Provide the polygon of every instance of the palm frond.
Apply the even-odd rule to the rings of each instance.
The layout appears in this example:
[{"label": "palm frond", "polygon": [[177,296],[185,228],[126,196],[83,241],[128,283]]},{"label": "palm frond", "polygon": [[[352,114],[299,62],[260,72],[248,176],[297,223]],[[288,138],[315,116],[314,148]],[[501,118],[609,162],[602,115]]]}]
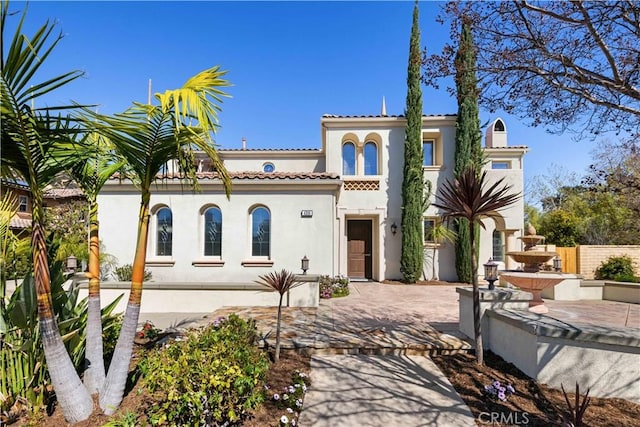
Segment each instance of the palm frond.
[{"label": "palm frond", "polygon": [[292,289],[302,284],[296,277],[296,275],[284,269],[280,271],[272,272],[265,275],[258,276],[260,280],[254,282],[271,290],[277,292],[281,295],[283,295]]}]

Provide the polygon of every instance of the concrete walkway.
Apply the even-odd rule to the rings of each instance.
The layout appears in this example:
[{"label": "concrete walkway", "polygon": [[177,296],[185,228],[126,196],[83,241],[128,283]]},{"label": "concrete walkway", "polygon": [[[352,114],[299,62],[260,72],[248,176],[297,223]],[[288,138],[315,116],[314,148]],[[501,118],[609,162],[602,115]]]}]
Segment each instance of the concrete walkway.
[{"label": "concrete walkway", "polygon": [[361,426],[376,427],[399,426],[449,426],[453,427],[474,426],[475,422],[472,414],[447,379],[430,359],[424,356],[398,356],[330,355],[324,356],[313,356],[311,360],[311,374],[312,384],[304,402],[304,407],[298,424],[303,427],[357,427]]}]

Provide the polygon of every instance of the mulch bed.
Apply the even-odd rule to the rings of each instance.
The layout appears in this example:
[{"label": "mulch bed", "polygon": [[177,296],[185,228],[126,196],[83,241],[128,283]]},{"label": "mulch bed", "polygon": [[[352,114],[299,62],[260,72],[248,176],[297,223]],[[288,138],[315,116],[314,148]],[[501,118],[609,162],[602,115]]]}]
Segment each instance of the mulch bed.
[{"label": "mulch bed", "polygon": [[[482,420],[477,425],[505,426],[519,424],[530,426],[549,426],[562,425],[561,415],[568,415],[568,409],[562,391],[550,388],[531,379],[514,366],[491,352],[484,352],[485,366],[477,365],[474,355],[464,354],[435,356],[431,358],[448,378],[461,397],[470,408],[477,420]],[[640,405],[627,400],[610,398],[606,399],[592,397],[583,419],[585,426],[603,427],[610,426],[614,427],[639,426]],[[481,392],[485,385],[491,384],[494,380],[511,384],[516,392],[505,402],[491,400]],[[575,384],[566,384],[565,387],[572,405],[575,401]],[[491,424],[489,420],[493,412],[495,421],[502,419],[503,423],[499,422]],[[586,390],[579,390],[583,397]]]},{"label": "mulch bed", "polygon": [[[296,369],[309,374],[310,366],[310,358],[290,352],[282,352],[278,363],[272,363],[267,376],[267,383],[273,389],[281,389],[285,386],[291,385],[291,375]],[[88,420],[72,425],[75,427],[100,427],[111,420],[120,420],[123,415],[132,413],[142,415],[145,402],[149,397],[146,393],[139,393],[134,384],[127,392],[116,414],[112,417],[104,415],[101,410],[95,410]],[[284,413],[283,409],[278,409],[271,401],[267,401],[253,412],[250,417],[243,425],[247,427],[265,427],[278,426],[280,418]],[[72,426],[65,421],[61,411],[54,407],[51,416],[43,413],[32,416],[23,415],[14,423],[9,425],[16,427],[29,426],[64,427]],[[139,359],[142,349],[139,349],[132,363],[133,368]],[[96,401],[94,408],[100,408]]]}]

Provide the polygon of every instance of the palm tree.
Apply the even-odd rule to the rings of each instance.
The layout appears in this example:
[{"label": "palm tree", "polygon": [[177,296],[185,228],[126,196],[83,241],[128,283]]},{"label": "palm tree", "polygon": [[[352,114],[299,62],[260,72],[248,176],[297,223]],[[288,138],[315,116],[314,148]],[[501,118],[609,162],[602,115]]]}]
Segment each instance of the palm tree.
[{"label": "palm tree", "polygon": [[72,107],[66,106],[35,108],[35,101],[41,96],[46,95],[83,75],[80,71],[71,71],[44,81],[33,81],[39,70],[62,37],[51,37],[55,25],[47,22],[30,37],[21,33],[26,14],[26,9],[22,14],[6,53],[4,47],[6,18],[10,15],[8,2],[3,2],[1,12],[1,29],[3,42],[1,46],[1,162],[2,176],[24,181],[29,185],[32,195],[32,223],[31,248],[38,305],[38,317],[45,355],[52,383],[59,404],[68,422],[77,422],[88,418],[93,409],[93,401],[80,380],[62,341],[53,311],[48,260],[44,227],[43,188],[70,164],[82,160],[66,139],[72,130],[69,121],[56,114]]},{"label": "palm tree", "polygon": [[110,177],[123,167],[124,162],[116,158],[109,148],[108,142],[102,137],[95,133],[85,133],[82,138],[89,151],[86,155],[90,160],[76,163],[68,170],[70,176],[82,190],[89,205],[89,261],[87,277],[89,278],[88,301],[88,313],[86,339],[84,382],[86,388],[92,394],[98,393],[104,383],[105,373],[103,354],[102,327],[100,293],[100,246],[97,196],[103,186]]},{"label": "palm tree", "polygon": [[515,203],[520,197],[519,193],[511,193],[512,185],[503,185],[504,177],[487,188],[487,172],[478,173],[473,165],[466,168],[453,182],[446,180],[437,196],[438,201],[433,205],[443,210],[445,218],[464,218],[468,220],[470,236],[471,265],[473,290],[474,334],[477,363],[483,365],[483,351],[480,318],[480,307],[477,271],[478,267],[474,227],[476,223],[485,228],[481,220],[486,217],[493,217],[497,215],[496,211]]},{"label": "palm tree", "polygon": [[281,319],[282,303],[284,295],[292,289],[303,283],[298,280],[294,274],[284,269],[279,272],[273,272],[266,275],[259,276],[260,280],[255,282],[271,290],[279,293],[279,300],[277,316],[276,333],[276,345],[275,349],[274,360],[277,364],[279,360],[280,350],[280,339]]},{"label": "palm tree", "polygon": [[123,398],[140,309],[149,229],[151,187],[167,163],[173,161],[180,170],[176,177],[185,181],[195,189],[199,189],[194,158],[194,149],[198,149],[209,156],[228,197],[231,189],[231,181],[213,145],[210,134],[217,129],[217,112],[221,110],[218,104],[226,94],[218,88],[230,85],[222,76],[227,73],[214,66],[190,78],[181,88],[154,95],[159,105],[136,103],[125,112],[111,116],[101,115],[85,109],[88,118],[87,125],[109,140],[117,154],[126,161],[127,176],[141,193],[138,228],[130,294],[121,331],[107,376],[100,394],[100,406],[107,415],[113,414]]}]

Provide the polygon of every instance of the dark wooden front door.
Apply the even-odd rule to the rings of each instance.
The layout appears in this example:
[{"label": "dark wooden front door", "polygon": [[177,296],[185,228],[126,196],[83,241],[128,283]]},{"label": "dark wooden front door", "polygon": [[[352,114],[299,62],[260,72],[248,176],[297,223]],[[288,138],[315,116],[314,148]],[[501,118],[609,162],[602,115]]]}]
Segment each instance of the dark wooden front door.
[{"label": "dark wooden front door", "polygon": [[347,245],[348,259],[347,271],[349,277],[358,278],[372,278],[372,224],[371,220],[347,220],[347,235],[348,247]]}]

